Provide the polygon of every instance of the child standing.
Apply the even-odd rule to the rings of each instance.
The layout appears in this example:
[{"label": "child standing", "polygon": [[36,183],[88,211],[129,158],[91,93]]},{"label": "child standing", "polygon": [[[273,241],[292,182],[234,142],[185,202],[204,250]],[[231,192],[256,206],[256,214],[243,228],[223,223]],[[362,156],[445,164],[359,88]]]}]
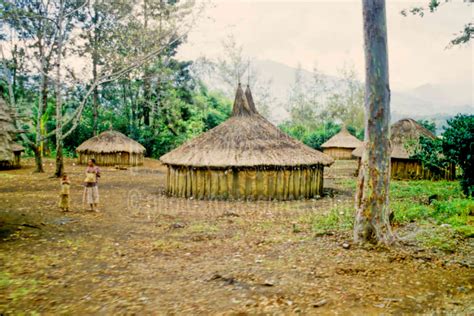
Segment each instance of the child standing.
[{"label": "child standing", "polygon": [[70,181],[67,175],[65,173],[60,180],[61,187],[59,204],[59,208],[61,208],[63,212],[68,212],[70,207],[70,198],[69,200],[70,192]]}]

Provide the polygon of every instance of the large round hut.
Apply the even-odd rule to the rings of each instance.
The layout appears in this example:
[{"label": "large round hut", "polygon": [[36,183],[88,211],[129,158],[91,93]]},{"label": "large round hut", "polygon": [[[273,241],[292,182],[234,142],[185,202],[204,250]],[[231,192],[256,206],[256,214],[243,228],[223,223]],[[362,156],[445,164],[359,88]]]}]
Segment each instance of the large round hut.
[{"label": "large round hut", "polygon": [[119,132],[111,130],[109,130],[91,138],[80,145],[76,150],[78,154],[78,160],[79,164],[86,164],[88,160],[94,158],[97,164],[102,166],[119,165],[124,165],[135,166],[143,164],[145,149],[141,144]]},{"label": "large round hut", "polygon": [[[440,179],[453,180],[455,176],[455,167],[453,165],[447,169],[442,169],[434,170],[423,165],[422,161],[411,158],[419,144],[420,137],[423,136],[434,140],[436,137],[433,133],[412,119],[403,119],[398,121],[391,126],[391,145],[392,149],[391,158],[391,177],[394,179],[405,179],[403,180],[417,179],[439,180]],[[353,155],[359,158],[359,163],[363,153],[363,145],[353,151]]]},{"label": "large round hut", "polygon": [[159,159],[168,167],[167,182],[167,191],[171,196],[211,199],[287,200],[313,197],[322,195],[323,187],[323,168],[333,163],[333,159],[329,156],[311,148],[288,136],[273,125],[257,112],[249,87],[244,93],[239,83],[231,117],[218,126],[164,155]]},{"label": "large round hut", "polygon": [[343,126],[340,132],[332,137],[327,141],[321,145],[322,151],[337,160],[353,159],[352,152],[354,149],[362,145],[362,142],[354,136]]}]

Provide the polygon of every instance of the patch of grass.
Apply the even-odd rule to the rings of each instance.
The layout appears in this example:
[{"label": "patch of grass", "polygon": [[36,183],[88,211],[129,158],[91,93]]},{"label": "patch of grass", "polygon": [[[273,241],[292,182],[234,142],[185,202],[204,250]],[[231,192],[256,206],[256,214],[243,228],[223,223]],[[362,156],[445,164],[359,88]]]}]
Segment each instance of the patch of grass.
[{"label": "patch of grass", "polygon": [[206,223],[197,223],[190,226],[189,225],[188,231],[194,233],[214,233],[219,232],[219,228],[217,226]]},{"label": "patch of grass", "polygon": [[29,279],[23,280],[25,279],[20,279],[12,278],[8,272],[0,272],[0,289],[4,292],[8,292],[8,299],[14,302],[22,299],[30,294],[35,292],[37,288],[37,284],[36,280]]},{"label": "patch of grass", "polygon": [[453,231],[446,227],[435,226],[429,229],[423,229],[416,235],[415,240],[421,243],[422,247],[438,249],[447,252],[455,252],[457,248],[458,244],[457,239],[453,235]]},{"label": "patch of grass", "polygon": [[10,179],[16,177],[16,175],[7,174],[5,173],[0,173],[0,178]]},{"label": "patch of grass", "polygon": [[354,208],[348,205],[339,205],[334,207],[326,214],[316,214],[312,217],[311,221],[312,225],[312,229],[315,234],[325,234],[329,232],[336,231],[344,231],[351,230],[353,226],[354,216]]},{"label": "patch of grass", "polygon": [[[391,188],[391,208],[394,213],[394,223],[403,224],[416,221],[420,222],[429,221],[439,225],[444,224],[449,224],[457,232],[466,237],[474,237],[474,217],[470,215],[474,210],[474,200],[470,198],[464,198],[459,185],[457,182],[438,181],[439,182],[423,181],[393,181]],[[428,198],[433,195],[437,195],[437,199],[428,204]]]},{"label": "patch of grass", "polygon": [[438,199],[442,199],[442,200],[456,197],[461,198],[463,197],[461,187],[457,181],[436,181],[421,180],[417,181],[391,181],[390,187],[391,197],[393,199],[415,198],[427,201],[430,196],[437,195]]},{"label": "patch of grass", "polygon": [[[415,181],[396,181],[392,180],[390,187],[390,206],[394,215],[393,223],[404,224],[415,221],[420,223],[427,222],[433,223],[439,225],[448,224],[458,233],[465,237],[474,237],[474,215],[474,199],[464,197],[458,181],[429,181],[425,180]],[[346,230],[352,227],[353,209],[352,205],[343,207],[339,206],[338,209],[333,209],[327,214],[315,216],[312,220],[313,228],[316,232],[322,233],[332,230]],[[356,190],[355,189],[357,179],[341,179],[337,181],[345,188]],[[435,197],[431,203],[428,203],[430,197]]]},{"label": "patch of grass", "polygon": [[10,279],[10,274],[6,272],[0,272],[0,289],[2,289],[8,287],[12,282],[11,277]]},{"label": "patch of grass", "polygon": [[152,243],[152,249],[156,251],[166,252],[171,251],[175,249],[181,249],[185,248],[185,244],[179,241],[170,240],[166,240],[160,239]]}]

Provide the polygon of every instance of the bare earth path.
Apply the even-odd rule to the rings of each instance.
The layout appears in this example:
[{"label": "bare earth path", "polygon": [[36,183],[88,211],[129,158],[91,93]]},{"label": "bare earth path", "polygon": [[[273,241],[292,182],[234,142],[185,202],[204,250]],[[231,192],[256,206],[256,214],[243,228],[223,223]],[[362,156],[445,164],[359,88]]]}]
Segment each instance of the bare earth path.
[{"label": "bare earth path", "polygon": [[450,255],[441,255],[413,248],[389,250],[352,247],[345,249],[342,244],[352,238],[345,234],[315,236],[310,223],[314,215],[327,212],[333,207],[352,203],[352,192],[341,185],[341,177],[351,177],[351,165],[341,165],[341,170],[330,169],[327,173],[326,185],[330,195],[318,200],[287,202],[237,202],[199,201],[169,198],[164,195],[165,169],[155,160],[147,160],[144,167],[121,170],[102,168],[103,174],[100,185],[101,199],[101,214],[83,211],[81,204],[83,168],[68,161],[66,168],[72,179],[72,213],[61,213],[57,208],[58,180],[48,178],[54,167],[47,162],[47,174],[32,174],[32,162],[22,170],[0,171],[0,314],[36,313],[57,314],[251,314],[259,313],[293,314],[337,314],[472,313],[473,275],[471,268],[450,262]]}]

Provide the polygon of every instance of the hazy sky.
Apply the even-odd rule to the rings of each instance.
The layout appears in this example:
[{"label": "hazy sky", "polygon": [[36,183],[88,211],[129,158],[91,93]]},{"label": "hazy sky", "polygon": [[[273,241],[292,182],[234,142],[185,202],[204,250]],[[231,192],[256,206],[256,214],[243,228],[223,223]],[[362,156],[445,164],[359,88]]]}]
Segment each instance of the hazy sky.
[{"label": "hazy sky", "polygon": [[[319,69],[325,73],[334,75],[346,63],[354,64],[362,79],[364,65],[363,48],[361,0],[347,1],[328,0],[298,1],[269,1],[217,0],[207,9],[206,14],[189,36],[188,42],[181,47],[180,58],[193,59],[200,56],[214,58],[221,55],[222,40],[232,33],[238,42],[244,46],[244,53],[254,58],[273,60],[294,67],[299,63],[309,71],[316,62]],[[428,0],[420,2],[387,0],[387,9],[390,73],[392,88],[400,90],[413,88],[427,83],[458,84],[472,88],[473,82],[473,54],[472,45],[445,49],[450,39],[468,22],[473,20],[474,6],[458,2],[445,4],[435,13],[426,15],[422,18],[415,16],[402,17],[400,10],[418,4],[427,4]]]}]

